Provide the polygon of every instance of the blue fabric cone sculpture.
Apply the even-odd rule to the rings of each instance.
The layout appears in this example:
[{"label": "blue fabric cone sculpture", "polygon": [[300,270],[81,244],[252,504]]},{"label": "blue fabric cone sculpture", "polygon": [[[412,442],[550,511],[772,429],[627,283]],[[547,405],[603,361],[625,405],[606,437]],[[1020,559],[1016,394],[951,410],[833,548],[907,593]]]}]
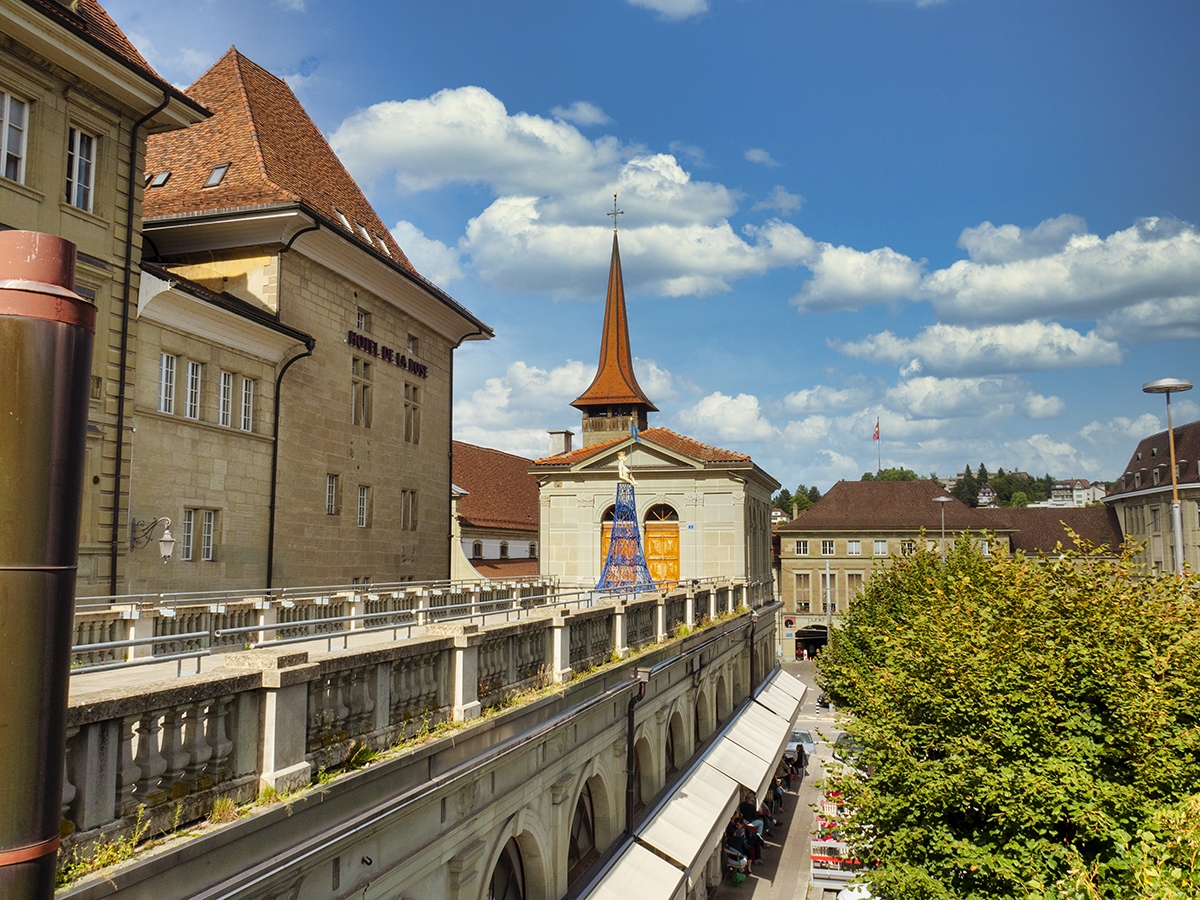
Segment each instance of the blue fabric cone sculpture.
[{"label": "blue fabric cone sculpture", "polygon": [[645,558],[639,529],[633,484],[620,480],[616,487],[616,501],[610,542],[606,559],[597,586],[597,590],[623,590],[646,591],[655,589]]}]

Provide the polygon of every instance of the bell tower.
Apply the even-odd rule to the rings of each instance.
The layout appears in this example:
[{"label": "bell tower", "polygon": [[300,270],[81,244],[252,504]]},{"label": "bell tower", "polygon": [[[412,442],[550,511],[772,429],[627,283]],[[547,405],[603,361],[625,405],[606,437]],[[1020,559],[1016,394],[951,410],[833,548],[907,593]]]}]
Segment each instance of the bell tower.
[{"label": "bell tower", "polygon": [[583,447],[630,435],[633,424],[639,431],[647,428],[648,413],[658,411],[639,386],[633,371],[616,223],[622,211],[618,210],[614,193],[614,208],[610,214],[614,219],[614,234],[597,374],[589,387],[571,405],[582,411]]}]

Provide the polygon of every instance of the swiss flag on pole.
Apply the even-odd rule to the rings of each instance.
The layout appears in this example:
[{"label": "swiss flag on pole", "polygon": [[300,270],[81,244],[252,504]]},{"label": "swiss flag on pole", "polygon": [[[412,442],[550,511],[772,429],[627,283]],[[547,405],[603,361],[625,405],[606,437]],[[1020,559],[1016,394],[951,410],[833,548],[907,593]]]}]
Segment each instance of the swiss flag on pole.
[{"label": "swiss flag on pole", "polygon": [[872,441],[879,441],[880,437],[879,419],[878,418],[875,426]]}]

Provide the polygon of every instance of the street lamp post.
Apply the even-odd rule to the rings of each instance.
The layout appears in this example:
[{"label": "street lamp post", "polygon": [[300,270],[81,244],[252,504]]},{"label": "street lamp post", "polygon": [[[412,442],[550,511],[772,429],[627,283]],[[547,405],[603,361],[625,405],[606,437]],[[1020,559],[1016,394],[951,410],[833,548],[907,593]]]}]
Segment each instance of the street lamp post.
[{"label": "street lamp post", "polygon": [[1166,395],[1170,463],[1172,490],[1172,526],[1174,538],[1175,572],[1182,576],[1184,564],[1181,509],[1178,492],[1177,477],[1177,469],[1170,398],[1171,393],[1189,391],[1193,386],[1192,382],[1185,379],[1164,378],[1142,384],[1145,393],[1160,393]]},{"label": "street lamp post", "polygon": [[933,502],[938,503],[941,511],[941,559],[943,563],[946,559],[945,538],[945,504],[951,502],[954,498],[947,496],[937,496],[933,498]]}]

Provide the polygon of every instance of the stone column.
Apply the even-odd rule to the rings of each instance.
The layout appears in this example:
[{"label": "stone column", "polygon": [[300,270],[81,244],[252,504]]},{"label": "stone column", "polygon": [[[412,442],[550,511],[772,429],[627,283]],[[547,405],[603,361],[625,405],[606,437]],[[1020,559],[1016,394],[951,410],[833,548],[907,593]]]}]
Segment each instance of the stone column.
[{"label": "stone column", "polygon": [[261,758],[260,785],[284,793],[308,785],[311,778],[311,764],[306,761],[308,720],[308,683],[319,675],[319,666],[309,663],[307,652],[280,650],[258,650],[251,653],[227,654],[226,664],[232,667],[260,670],[262,679]]},{"label": "stone column", "polygon": [[685,602],[685,618],[684,623],[689,630],[695,627],[695,614],[694,610],[695,588],[689,586],[686,591]]},{"label": "stone column", "polygon": [[613,645],[615,653],[622,659],[628,658],[629,654],[627,628],[628,624],[627,605],[626,601],[619,601],[614,605],[613,626]]},{"label": "stone column", "polygon": [[478,625],[462,626],[463,633],[454,637],[454,650],[452,680],[453,711],[452,716],[455,721],[463,721],[479,716],[481,709],[478,694],[479,665],[478,649],[483,637],[478,632]]},{"label": "stone column", "polygon": [[552,679],[556,684],[571,680],[572,672],[570,657],[570,634],[571,630],[570,611],[569,607],[561,607],[550,620],[551,644],[551,667]]},{"label": "stone column", "polygon": [[665,640],[667,636],[666,627],[666,596],[660,593],[656,599],[655,612],[655,638],[656,642],[661,642]]}]

